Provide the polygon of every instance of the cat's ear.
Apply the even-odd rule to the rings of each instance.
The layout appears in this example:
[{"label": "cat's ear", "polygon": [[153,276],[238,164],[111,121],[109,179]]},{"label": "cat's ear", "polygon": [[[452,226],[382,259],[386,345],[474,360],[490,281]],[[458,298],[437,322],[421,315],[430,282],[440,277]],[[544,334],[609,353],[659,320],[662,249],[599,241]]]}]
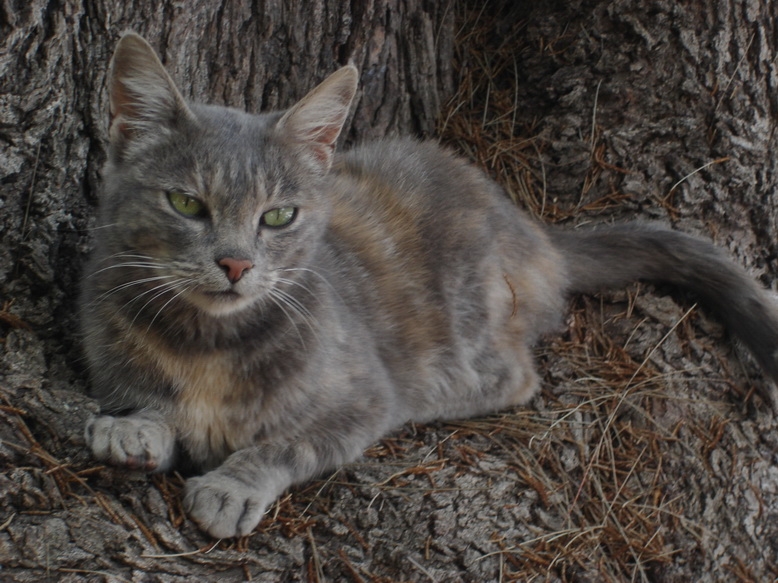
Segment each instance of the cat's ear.
[{"label": "cat's ear", "polygon": [[348,115],[352,101],[356,93],[358,80],[358,73],[355,67],[350,64],[332,74],[283,115],[277,125],[277,130],[294,143],[300,144],[310,156],[313,164],[326,173],[330,168],[336,142]]},{"label": "cat's ear", "polygon": [[116,147],[120,147],[134,140],[149,134],[159,134],[167,131],[182,117],[193,117],[183,98],[151,46],[140,36],[134,33],[125,33],[118,43],[111,63],[109,76],[110,116],[109,136],[111,144]]}]

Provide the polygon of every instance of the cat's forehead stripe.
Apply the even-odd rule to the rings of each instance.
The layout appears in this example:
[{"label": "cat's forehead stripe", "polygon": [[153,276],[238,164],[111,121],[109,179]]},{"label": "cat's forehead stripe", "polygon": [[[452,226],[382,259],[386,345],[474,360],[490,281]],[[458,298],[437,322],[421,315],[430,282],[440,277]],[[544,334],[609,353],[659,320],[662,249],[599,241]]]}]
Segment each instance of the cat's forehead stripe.
[{"label": "cat's forehead stripe", "polygon": [[231,199],[240,198],[260,199],[267,196],[267,181],[265,173],[260,166],[249,159],[232,159],[211,160],[206,163],[198,162],[195,169],[194,178],[196,187],[199,194],[206,197],[222,197],[227,196]]}]

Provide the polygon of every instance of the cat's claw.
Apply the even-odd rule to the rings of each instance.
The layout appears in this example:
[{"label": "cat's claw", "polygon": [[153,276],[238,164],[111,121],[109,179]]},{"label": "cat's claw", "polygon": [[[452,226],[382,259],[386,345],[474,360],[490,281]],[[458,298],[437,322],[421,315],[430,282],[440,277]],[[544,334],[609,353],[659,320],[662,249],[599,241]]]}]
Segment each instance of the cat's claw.
[{"label": "cat's claw", "polygon": [[184,499],[184,506],[191,519],[212,536],[216,538],[227,538],[247,535],[252,532],[276,497],[274,491],[268,492],[263,489],[261,484],[248,484],[218,469],[201,476],[188,479],[185,486]]},{"label": "cat's claw", "polygon": [[175,438],[171,429],[165,424],[150,418],[139,416],[116,417],[108,416],[98,416],[88,421],[85,431],[85,438],[96,459],[105,462],[135,470],[142,470],[148,472],[158,472],[165,471],[171,467],[174,460]]}]

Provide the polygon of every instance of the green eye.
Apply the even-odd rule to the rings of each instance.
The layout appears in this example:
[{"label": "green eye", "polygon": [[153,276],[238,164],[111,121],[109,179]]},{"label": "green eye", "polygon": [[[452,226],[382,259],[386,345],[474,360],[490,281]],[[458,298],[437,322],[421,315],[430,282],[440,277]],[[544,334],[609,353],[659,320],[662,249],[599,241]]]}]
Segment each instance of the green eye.
[{"label": "green eye", "polygon": [[202,217],[205,213],[205,206],[202,201],[187,195],[180,191],[172,190],[167,193],[167,197],[172,207],[181,214],[187,217]]},{"label": "green eye", "polygon": [[297,213],[297,207],[281,207],[265,212],[261,217],[260,224],[270,227],[278,228],[287,226],[293,221]]}]

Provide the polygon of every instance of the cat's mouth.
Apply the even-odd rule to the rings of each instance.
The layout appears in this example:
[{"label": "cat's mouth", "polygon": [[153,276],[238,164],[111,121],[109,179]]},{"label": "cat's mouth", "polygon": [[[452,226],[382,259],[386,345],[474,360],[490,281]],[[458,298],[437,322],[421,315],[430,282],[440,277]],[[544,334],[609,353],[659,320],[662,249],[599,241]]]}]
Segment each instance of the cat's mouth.
[{"label": "cat's mouth", "polygon": [[225,290],[216,292],[208,291],[204,292],[205,295],[212,298],[219,299],[233,300],[241,297],[241,294],[233,290]]},{"label": "cat's mouth", "polygon": [[241,309],[251,302],[246,296],[230,289],[230,290],[217,291],[201,290],[197,293],[190,296],[190,300],[201,309],[213,315],[225,315]]},{"label": "cat's mouth", "polygon": [[243,295],[231,289],[230,290],[218,291],[204,291],[201,293],[205,296],[207,303],[216,306],[226,307],[241,303],[241,301],[244,297]]}]

